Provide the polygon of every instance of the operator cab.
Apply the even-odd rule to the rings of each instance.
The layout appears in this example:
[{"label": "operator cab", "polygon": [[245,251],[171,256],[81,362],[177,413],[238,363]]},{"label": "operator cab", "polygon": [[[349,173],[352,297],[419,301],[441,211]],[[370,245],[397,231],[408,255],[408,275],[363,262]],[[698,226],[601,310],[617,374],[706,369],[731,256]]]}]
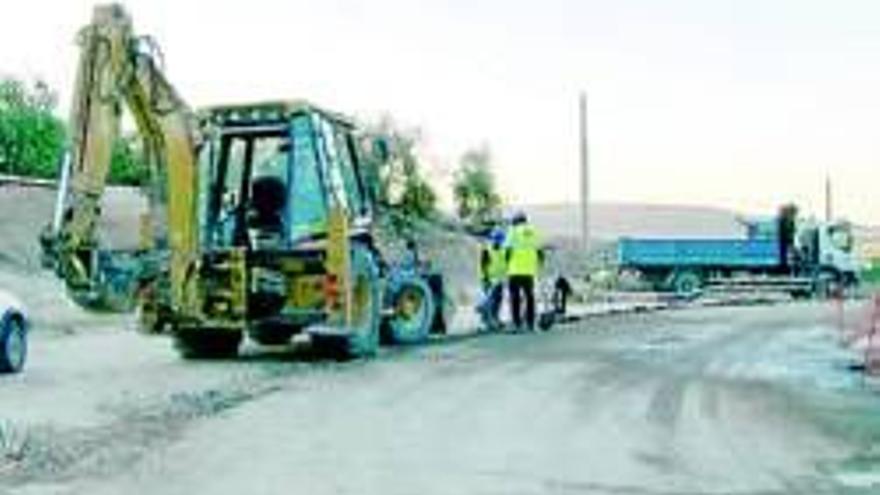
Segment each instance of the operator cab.
[{"label": "operator cab", "polygon": [[200,192],[199,211],[202,245],[206,249],[240,247],[257,251],[289,250],[321,240],[326,236],[328,215],[332,206],[344,208],[354,227],[368,223],[370,212],[361,177],[352,124],[345,118],[303,102],[213,108],[207,111],[205,118],[208,140],[200,152]]}]

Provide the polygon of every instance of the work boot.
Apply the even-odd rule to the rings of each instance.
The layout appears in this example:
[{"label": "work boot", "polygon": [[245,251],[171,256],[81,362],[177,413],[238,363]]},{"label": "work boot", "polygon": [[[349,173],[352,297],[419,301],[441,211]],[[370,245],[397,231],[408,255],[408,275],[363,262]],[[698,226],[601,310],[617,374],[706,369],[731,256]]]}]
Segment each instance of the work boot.
[{"label": "work boot", "polygon": [[492,320],[489,325],[488,330],[492,332],[499,332],[503,329],[503,325],[501,321],[496,318],[492,318]]}]

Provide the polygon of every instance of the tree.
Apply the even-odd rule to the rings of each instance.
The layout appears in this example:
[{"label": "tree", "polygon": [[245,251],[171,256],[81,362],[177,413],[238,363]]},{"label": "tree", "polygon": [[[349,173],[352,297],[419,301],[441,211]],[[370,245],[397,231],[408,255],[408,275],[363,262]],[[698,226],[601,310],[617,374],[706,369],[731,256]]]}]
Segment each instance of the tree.
[{"label": "tree", "polygon": [[[65,124],[55,113],[57,105],[57,95],[47,84],[39,80],[31,84],[13,77],[0,78],[0,173],[43,178],[55,178],[58,174],[58,164],[65,145]],[[140,185],[148,178],[148,172],[137,138],[130,135],[119,138],[113,145],[108,183],[122,185]]]},{"label": "tree", "polygon": [[142,149],[139,139],[136,135],[129,134],[118,139],[114,142],[111,158],[111,165],[109,173],[109,181],[114,184],[133,186],[139,186],[145,184],[149,177],[149,170],[145,162]]},{"label": "tree", "polygon": [[486,145],[481,147],[469,150],[461,157],[460,165],[454,177],[453,192],[459,218],[472,226],[479,227],[491,222],[498,217],[501,201],[496,189],[496,180],[491,168],[491,153]]},{"label": "tree", "polygon": [[436,213],[437,194],[425,177],[417,152],[421,139],[420,130],[413,128],[404,128],[385,115],[378,123],[366,126],[367,141],[363,144],[369,149],[365,156],[365,178],[373,200],[380,210],[389,211],[409,219],[424,219],[429,218]]},{"label": "tree", "polygon": [[49,178],[54,177],[64,141],[64,125],[53,113],[57,100],[56,94],[42,81],[37,81],[30,85],[19,79],[8,77],[0,80],[0,172]]},{"label": "tree", "polygon": [[437,196],[431,185],[422,177],[417,175],[408,179],[401,195],[399,206],[408,215],[421,219],[429,218],[435,213],[436,209]]}]

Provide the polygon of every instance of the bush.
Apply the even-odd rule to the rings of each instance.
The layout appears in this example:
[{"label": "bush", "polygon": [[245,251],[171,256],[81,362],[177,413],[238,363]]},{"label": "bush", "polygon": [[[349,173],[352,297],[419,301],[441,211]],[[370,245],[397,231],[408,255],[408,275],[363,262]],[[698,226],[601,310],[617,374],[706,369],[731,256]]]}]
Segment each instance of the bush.
[{"label": "bush", "polygon": [[56,175],[57,164],[63,148],[64,138],[64,124],[53,114],[56,104],[56,96],[42,80],[29,85],[17,78],[5,78],[0,81],[0,172],[8,174],[51,178]]},{"label": "bush", "polygon": [[880,287],[880,259],[875,258],[870,260],[868,265],[860,274],[860,280],[867,285],[871,287]]},{"label": "bush", "polygon": [[456,173],[453,189],[457,212],[460,219],[473,228],[478,229],[496,222],[500,216],[501,199],[496,189],[496,180],[491,167],[491,154],[487,146],[465,152],[460,161],[460,166]]},{"label": "bush", "polygon": [[366,153],[364,157],[365,165],[364,176],[373,201],[381,213],[387,215],[398,228],[407,229],[412,222],[434,218],[437,210],[437,194],[425,177],[423,167],[418,157],[417,150],[421,137],[419,130],[403,128],[387,116],[377,123],[365,125],[367,137],[377,143],[382,143],[383,153]]},{"label": "bush", "polygon": [[[55,114],[57,99],[56,93],[40,80],[30,84],[13,77],[0,78],[0,173],[49,179],[56,178],[58,174],[58,164],[66,142],[65,124]],[[126,136],[117,140],[113,146],[108,183],[121,185],[140,185],[146,181],[149,173],[136,137]]]},{"label": "bush", "polygon": [[139,145],[138,137],[131,135],[118,139],[114,144],[112,153],[109,182],[116,185],[139,186],[145,184],[149,178],[149,170],[145,163],[142,150]]}]

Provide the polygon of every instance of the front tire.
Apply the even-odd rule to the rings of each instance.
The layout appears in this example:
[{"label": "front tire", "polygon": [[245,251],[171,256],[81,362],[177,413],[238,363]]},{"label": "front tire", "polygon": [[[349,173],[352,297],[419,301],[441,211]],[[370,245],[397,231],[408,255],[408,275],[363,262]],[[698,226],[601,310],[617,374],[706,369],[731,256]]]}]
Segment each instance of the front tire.
[{"label": "front tire", "polygon": [[0,329],[0,373],[18,373],[23,369],[27,355],[27,334],[25,325],[21,318],[16,316],[13,316],[5,318]]},{"label": "front tire", "polygon": [[416,275],[403,275],[394,282],[389,295],[390,302],[395,314],[388,321],[389,336],[392,343],[408,345],[421,343],[427,340],[434,322],[437,309],[432,290],[424,279]]}]

